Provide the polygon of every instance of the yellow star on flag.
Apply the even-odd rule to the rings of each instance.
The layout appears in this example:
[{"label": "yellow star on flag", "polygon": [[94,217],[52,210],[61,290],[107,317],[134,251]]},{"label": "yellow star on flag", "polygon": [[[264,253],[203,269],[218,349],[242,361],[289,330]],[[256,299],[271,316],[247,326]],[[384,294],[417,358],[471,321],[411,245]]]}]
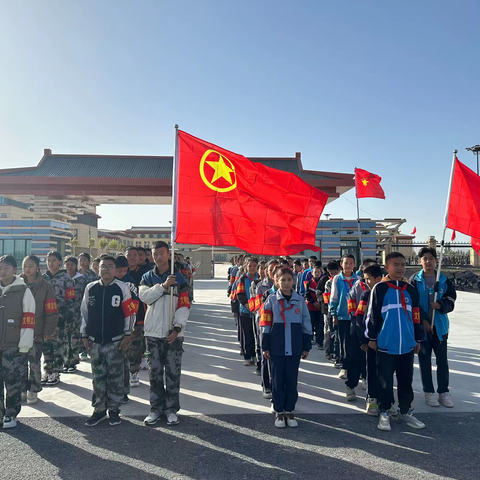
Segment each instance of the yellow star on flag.
[{"label": "yellow star on flag", "polygon": [[365,178],[361,180],[363,185],[363,186],[367,186],[369,182],[366,178]]},{"label": "yellow star on flag", "polygon": [[215,172],[211,181],[212,184],[220,178],[224,178],[230,184],[234,183],[233,182],[230,174],[235,171],[226,164],[221,154],[219,159],[217,162],[209,161],[205,162],[215,170]]}]

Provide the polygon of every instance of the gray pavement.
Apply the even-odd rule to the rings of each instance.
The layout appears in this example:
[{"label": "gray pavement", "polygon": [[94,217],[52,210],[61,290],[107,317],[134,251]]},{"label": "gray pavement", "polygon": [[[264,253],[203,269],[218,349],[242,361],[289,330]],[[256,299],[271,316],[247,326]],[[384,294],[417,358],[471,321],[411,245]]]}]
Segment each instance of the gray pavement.
[{"label": "gray pavement", "polygon": [[185,345],[181,394],[182,422],[178,427],[168,427],[163,423],[154,428],[144,427],[141,421],[148,411],[148,372],[141,372],[142,386],[132,390],[130,403],[122,409],[123,424],[113,428],[106,423],[90,430],[84,426],[85,415],[90,415],[91,382],[90,363],[82,363],[76,375],[62,375],[62,381],[57,387],[45,388],[37,405],[22,408],[19,427],[11,431],[0,431],[1,479],[53,478],[74,479],[95,475],[101,478],[173,478],[218,479],[319,477],[340,478],[350,475],[360,478],[477,478],[480,413],[480,324],[476,320],[480,306],[480,295],[460,292],[455,313],[451,317],[450,352],[451,390],[455,404],[455,409],[431,408],[424,403],[418,369],[415,373],[415,413],[428,425],[424,431],[413,431],[404,425],[394,424],[392,432],[387,433],[376,430],[376,419],[364,414],[364,392],[357,387],[358,400],[351,403],[345,400],[344,382],[336,378],[338,371],[323,358],[323,352],[314,349],[307,361],[302,362],[299,378],[299,400],[296,411],[301,420],[299,429],[279,431],[273,427],[273,416],[268,414],[269,402],[261,397],[260,381],[251,368],[245,367],[239,353],[234,322],[230,315],[224,280],[196,281],[196,301],[192,308]]}]

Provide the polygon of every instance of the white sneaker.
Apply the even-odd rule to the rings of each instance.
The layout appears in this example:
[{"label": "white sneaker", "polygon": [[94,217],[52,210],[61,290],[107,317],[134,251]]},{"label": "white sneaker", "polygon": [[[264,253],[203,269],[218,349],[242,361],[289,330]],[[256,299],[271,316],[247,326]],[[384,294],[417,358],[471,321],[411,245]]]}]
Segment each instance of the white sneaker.
[{"label": "white sneaker", "polygon": [[23,403],[27,401],[27,392],[22,392],[21,395],[21,402]]},{"label": "white sneaker", "polygon": [[399,420],[403,421],[409,426],[416,429],[421,429],[425,428],[425,424],[414,417],[412,413],[412,409],[406,414],[399,414],[398,417]]},{"label": "white sneaker", "polygon": [[384,411],[380,413],[378,424],[378,429],[384,431],[391,431],[390,419],[390,415],[385,411]]},{"label": "white sneaker", "polygon": [[434,393],[426,392],[424,394],[427,405],[428,405],[432,407],[438,407],[439,405],[439,403]]},{"label": "white sneaker", "polygon": [[161,415],[160,413],[156,412],[152,412],[144,419],[144,423],[147,425],[154,425],[159,419]]},{"label": "white sneaker", "polygon": [[273,401],[271,401],[270,409],[270,413],[272,414],[276,414],[277,413],[274,408]]},{"label": "white sneaker", "polygon": [[439,396],[438,401],[445,407],[449,408],[453,408],[454,406],[451,396],[449,392],[444,392],[446,393],[439,394]]},{"label": "white sneaker", "polygon": [[143,370],[148,370],[148,366],[147,359],[144,357],[143,357],[141,362],[140,369]]},{"label": "white sneaker", "polygon": [[176,425],[180,423],[178,417],[175,413],[169,413],[165,416],[167,417],[167,425]]},{"label": "white sneaker", "polygon": [[399,413],[395,408],[393,403],[388,411],[388,412],[391,417],[395,417],[398,416]]},{"label": "white sneaker", "polygon": [[362,390],[366,391],[367,389],[367,382],[364,378],[361,382],[361,386]]},{"label": "white sneaker", "polygon": [[130,387],[137,387],[140,385],[140,381],[138,373],[134,374],[130,374]]},{"label": "white sneaker", "polygon": [[44,385],[47,383],[49,375],[45,373],[45,374],[42,375],[41,380],[41,384]]},{"label": "white sneaker", "polygon": [[347,371],[345,369],[341,369],[338,375],[338,378],[341,379],[347,379]]},{"label": "white sneaker", "polygon": [[276,416],[275,420],[274,425],[276,428],[286,428],[286,426],[285,415],[282,413],[277,413]]},{"label": "white sneaker", "polygon": [[367,398],[366,405],[366,413],[369,415],[374,416],[378,416],[380,412],[379,412],[377,400],[373,398]]},{"label": "white sneaker", "polygon": [[34,404],[38,402],[38,395],[36,392],[32,392],[28,391],[27,394],[27,404],[30,405]]},{"label": "white sneaker", "polygon": [[346,397],[347,401],[354,401],[356,398],[356,394],[354,390],[347,386],[346,389]]},{"label": "white sneaker", "polygon": [[47,386],[53,386],[58,384],[60,380],[60,374],[56,372],[49,375],[48,374],[48,379],[46,383]]},{"label": "white sneaker", "polygon": [[298,423],[294,416],[293,412],[286,412],[284,415],[286,422],[287,426],[293,428],[294,428],[298,427]]},{"label": "white sneaker", "polygon": [[5,416],[3,420],[3,429],[7,429],[16,427],[17,426],[16,417],[9,417]]}]

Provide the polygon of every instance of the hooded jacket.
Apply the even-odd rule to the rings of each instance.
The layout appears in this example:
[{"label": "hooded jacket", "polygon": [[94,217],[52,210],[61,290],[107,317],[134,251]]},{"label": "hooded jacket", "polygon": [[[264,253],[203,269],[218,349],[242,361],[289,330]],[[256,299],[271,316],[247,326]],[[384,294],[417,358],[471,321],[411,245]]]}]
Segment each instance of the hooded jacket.
[{"label": "hooded jacket", "polygon": [[358,276],[354,273],[352,273],[351,280],[347,280],[342,272],[338,275],[336,275],[332,281],[331,296],[330,295],[329,311],[333,318],[338,318],[338,320],[351,320],[348,311],[348,293],[358,279]]},{"label": "hooded jacket", "polygon": [[19,349],[20,353],[26,353],[32,348],[34,340],[35,316],[35,300],[32,293],[25,283],[22,277],[16,276],[12,284],[5,286],[0,285],[0,349],[15,348]]},{"label": "hooded jacket", "polygon": [[75,297],[74,284],[72,279],[65,270],[61,270],[54,275],[53,276],[49,270],[43,276],[43,278],[51,283],[54,289],[59,316],[59,326],[63,327],[65,322],[71,322],[74,317],[74,307]]},{"label": "hooded jacket", "polygon": [[[42,341],[44,336],[45,335],[52,336],[58,324],[58,311],[55,296],[55,292],[53,286],[43,278],[41,273],[37,272],[35,282],[31,284],[27,284],[33,295],[35,302],[35,324],[34,333],[35,341]],[[19,276],[24,280],[25,284],[27,281],[26,276],[23,274]]]}]

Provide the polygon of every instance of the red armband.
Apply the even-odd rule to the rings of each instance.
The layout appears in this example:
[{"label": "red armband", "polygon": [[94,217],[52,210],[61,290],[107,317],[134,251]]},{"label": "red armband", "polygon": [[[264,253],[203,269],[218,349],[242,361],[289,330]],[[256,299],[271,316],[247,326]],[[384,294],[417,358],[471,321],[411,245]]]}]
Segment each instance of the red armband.
[{"label": "red armband", "polygon": [[413,307],[412,309],[412,313],[413,323],[415,324],[419,324],[420,322],[420,311],[419,307]]},{"label": "red armband", "polygon": [[47,299],[45,302],[45,314],[49,314],[58,313],[57,303],[56,302],[55,298],[51,299]]},{"label": "red armband", "polygon": [[30,312],[27,312],[23,314],[22,324],[21,325],[21,329],[29,328],[34,329],[35,323],[35,314]]},{"label": "red armband", "polygon": [[191,307],[188,295],[188,292],[183,292],[179,294],[178,298],[177,309],[184,307],[189,308]]},{"label": "red armband", "polygon": [[71,288],[67,288],[65,292],[65,297],[67,300],[71,300],[75,298],[75,292],[73,287],[69,287]]},{"label": "red armband", "polygon": [[130,317],[132,314],[136,313],[136,308],[134,303],[131,298],[126,300],[122,303],[122,307],[123,313],[125,318]]},{"label": "red armband", "polygon": [[267,310],[263,309],[259,324],[259,326],[271,326],[273,321],[273,314],[272,310]]}]

